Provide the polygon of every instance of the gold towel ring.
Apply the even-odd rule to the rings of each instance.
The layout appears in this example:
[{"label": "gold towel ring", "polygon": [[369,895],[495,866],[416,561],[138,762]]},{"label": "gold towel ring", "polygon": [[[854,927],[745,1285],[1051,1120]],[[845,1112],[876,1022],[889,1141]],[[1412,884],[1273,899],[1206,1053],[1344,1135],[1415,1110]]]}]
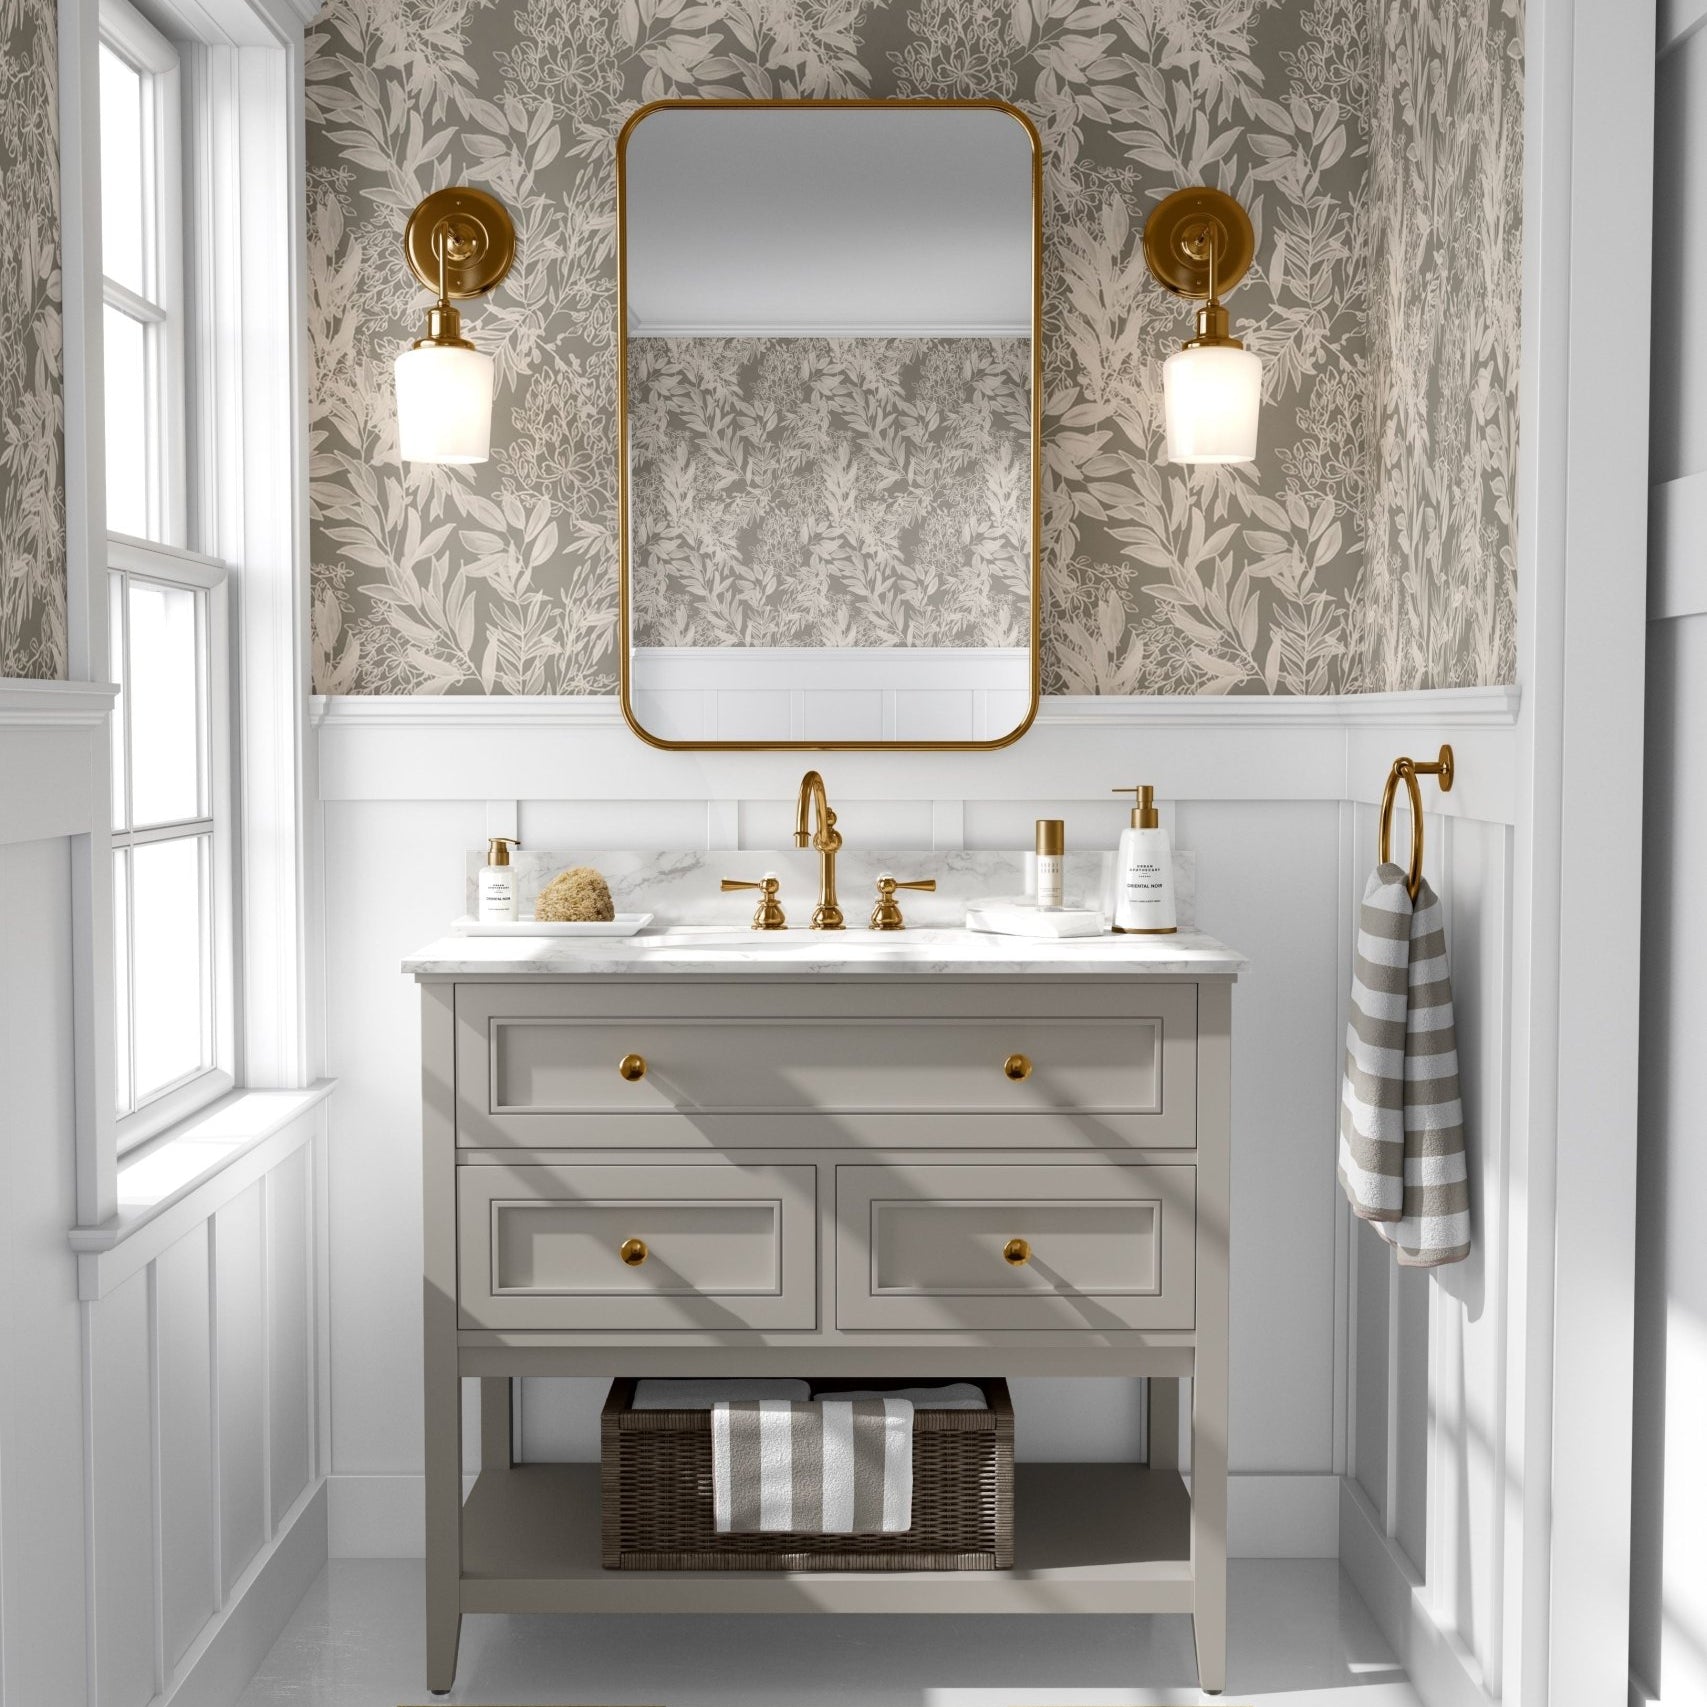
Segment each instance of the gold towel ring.
[{"label": "gold towel ring", "polygon": [[1451,792],[1455,774],[1454,757],[1451,746],[1443,743],[1437,762],[1417,762],[1405,757],[1396,758],[1389,772],[1381,802],[1379,825],[1379,861],[1384,864],[1390,860],[1392,816],[1399,781],[1403,778],[1408,792],[1411,823],[1411,856],[1406,882],[1407,891],[1412,901],[1416,900],[1422,881],[1424,832],[1421,794],[1418,775],[1437,775],[1443,792]]}]

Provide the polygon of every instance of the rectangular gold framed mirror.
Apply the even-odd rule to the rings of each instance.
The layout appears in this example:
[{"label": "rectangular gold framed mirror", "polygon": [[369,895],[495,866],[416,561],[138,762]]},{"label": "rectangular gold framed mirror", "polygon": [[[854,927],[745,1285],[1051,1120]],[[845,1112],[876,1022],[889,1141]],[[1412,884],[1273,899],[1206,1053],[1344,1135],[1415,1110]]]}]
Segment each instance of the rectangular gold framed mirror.
[{"label": "rectangular gold framed mirror", "polygon": [[642,740],[671,749],[992,749],[1017,741],[1035,717],[1039,695],[1041,423],[1041,142],[1026,116],[1002,101],[664,101],[635,111],[617,139],[620,684],[624,716]]}]

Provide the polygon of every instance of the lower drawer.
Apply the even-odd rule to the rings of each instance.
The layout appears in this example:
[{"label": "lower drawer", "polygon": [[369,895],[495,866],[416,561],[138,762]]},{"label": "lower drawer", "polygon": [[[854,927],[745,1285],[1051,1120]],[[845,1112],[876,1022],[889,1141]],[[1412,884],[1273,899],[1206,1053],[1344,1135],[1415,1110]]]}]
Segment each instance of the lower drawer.
[{"label": "lower drawer", "polygon": [[809,1330],[816,1326],[816,1187],[813,1167],[718,1165],[592,1166],[565,1165],[469,1166],[457,1170],[459,1238],[459,1320],[465,1328],[553,1331],[776,1328]]},{"label": "lower drawer", "polygon": [[837,1276],[836,1326],[843,1330],[1189,1330],[1195,1326],[1196,1168],[1192,1165],[1097,1164],[844,1166],[836,1168]]}]

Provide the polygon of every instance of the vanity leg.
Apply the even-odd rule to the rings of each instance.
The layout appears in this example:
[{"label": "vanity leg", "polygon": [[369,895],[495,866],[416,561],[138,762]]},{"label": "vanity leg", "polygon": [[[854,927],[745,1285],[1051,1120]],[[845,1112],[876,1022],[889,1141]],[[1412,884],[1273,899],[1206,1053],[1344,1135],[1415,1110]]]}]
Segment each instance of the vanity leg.
[{"label": "vanity leg", "polygon": [[1176,1378],[1150,1377],[1148,1381],[1148,1442],[1147,1463],[1151,1470],[1178,1470],[1180,1466],[1179,1441],[1179,1384]]},{"label": "vanity leg", "polygon": [[423,985],[423,1201],[424,1223],[423,1322],[426,1683],[431,1693],[446,1694],[454,1684],[459,1643],[462,1497],[462,1423],[457,1341],[454,1088],[449,1075],[454,1056],[454,1018],[450,985]]},{"label": "vanity leg", "polygon": [[488,1377],[480,1379],[481,1409],[481,1469],[510,1469],[513,1465],[513,1383],[509,1377]]},{"label": "vanity leg", "polygon": [[1197,1324],[1192,1391],[1192,1553],[1195,1593],[1194,1626],[1201,1690],[1218,1694],[1225,1686],[1227,1623],[1226,1524],[1227,1520],[1229,1336],[1228,1239],[1230,1196],[1230,1050],[1231,990],[1224,980],[1199,984]]}]

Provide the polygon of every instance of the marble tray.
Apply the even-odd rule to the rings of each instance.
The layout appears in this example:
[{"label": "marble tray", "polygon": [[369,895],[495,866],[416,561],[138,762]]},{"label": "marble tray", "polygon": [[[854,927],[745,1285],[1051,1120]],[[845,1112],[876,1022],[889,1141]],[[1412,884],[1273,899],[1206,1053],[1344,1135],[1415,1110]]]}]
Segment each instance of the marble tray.
[{"label": "marble tray", "polygon": [[632,937],[653,920],[652,912],[618,913],[614,919],[606,921],[542,921],[534,919],[483,922],[471,916],[465,916],[453,922],[452,933],[459,936],[521,938],[536,937],[609,938]]}]

